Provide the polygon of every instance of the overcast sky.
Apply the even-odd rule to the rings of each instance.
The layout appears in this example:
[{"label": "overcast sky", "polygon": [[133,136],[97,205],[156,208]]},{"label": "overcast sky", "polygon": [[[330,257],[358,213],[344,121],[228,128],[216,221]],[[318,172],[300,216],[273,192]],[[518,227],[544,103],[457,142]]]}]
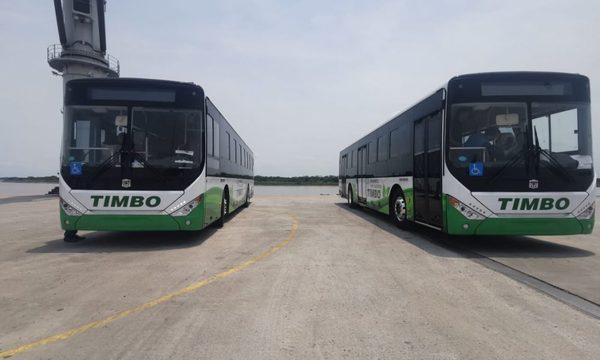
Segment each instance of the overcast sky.
[{"label": "overcast sky", "polygon": [[[520,70],[576,72],[591,78],[593,122],[600,122],[600,2],[592,0],[485,1],[321,1],[196,1],[107,0],[107,51],[121,61],[121,76],[158,78],[194,82],[200,85],[255,152],[255,174],[292,176],[338,174],[338,151],[432,92],[455,75],[474,72]],[[52,0],[0,0],[0,125],[0,176],[54,175],[58,170],[61,132],[62,79],[52,75],[46,60],[46,47],[59,42]],[[600,125],[594,124],[595,141],[600,140]],[[595,146],[597,169],[600,147]]]}]

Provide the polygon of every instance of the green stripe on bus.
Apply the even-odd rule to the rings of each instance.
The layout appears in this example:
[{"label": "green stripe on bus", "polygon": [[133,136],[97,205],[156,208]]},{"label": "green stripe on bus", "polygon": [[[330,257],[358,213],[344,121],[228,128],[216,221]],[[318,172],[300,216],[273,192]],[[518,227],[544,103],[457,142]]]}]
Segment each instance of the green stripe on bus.
[{"label": "green stripe on bus", "polygon": [[187,216],[175,217],[168,215],[136,215],[114,214],[90,215],[84,215],[77,217],[66,215],[63,209],[60,209],[61,226],[63,230],[81,230],[104,231],[159,231],[200,230],[205,227],[204,218],[204,204],[202,203]]},{"label": "green stripe on bus", "polygon": [[581,220],[573,218],[489,218],[482,220],[468,220],[457,210],[448,204],[446,205],[447,233],[455,235],[561,235],[588,234],[592,232],[594,225],[594,216],[588,220]]},{"label": "green stripe on bus", "polygon": [[413,188],[406,188],[408,189],[403,189],[406,204],[407,218],[408,220],[413,221],[414,219],[414,193]]}]

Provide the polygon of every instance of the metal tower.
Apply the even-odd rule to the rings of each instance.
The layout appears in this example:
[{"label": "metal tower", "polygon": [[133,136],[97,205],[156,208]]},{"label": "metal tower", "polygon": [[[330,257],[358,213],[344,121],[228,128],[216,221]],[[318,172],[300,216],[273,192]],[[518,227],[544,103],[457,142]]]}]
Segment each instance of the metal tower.
[{"label": "metal tower", "polygon": [[120,70],[119,61],[106,53],[105,18],[105,0],[58,0],[54,0],[54,4],[58,29],[60,44],[50,45],[47,51],[47,60],[50,66],[63,77],[63,84],[72,79],[87,77],[118,77]]}]

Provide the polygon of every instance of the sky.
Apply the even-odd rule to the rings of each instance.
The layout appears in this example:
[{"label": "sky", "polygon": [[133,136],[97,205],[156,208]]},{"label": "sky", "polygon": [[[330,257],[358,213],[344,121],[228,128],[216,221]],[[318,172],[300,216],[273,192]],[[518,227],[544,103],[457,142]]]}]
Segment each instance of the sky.
[{"label": "sky", "polygon": [[[200,85],[255,153],[255,174],[289,176],[337,174],[339,151],[442,86],[453,76],[468,73],[511,70],[572,72],[587,75],[591,81],[594,140],[600,137],[600,1],[513,0],[361,1],[276,1],[272,0],[202,1],[107,0],[106,20],[108,52],[120,60],[122,77],[142,77],[193,82]],[[0,0],[0,126],[0,176],[44,176],[58,173],[62,127],[62,79],[52,74],[45,58],[48,45],[59,43],[52,0]],[[600,145],[594,148],[596,169],[600,160]]]}]

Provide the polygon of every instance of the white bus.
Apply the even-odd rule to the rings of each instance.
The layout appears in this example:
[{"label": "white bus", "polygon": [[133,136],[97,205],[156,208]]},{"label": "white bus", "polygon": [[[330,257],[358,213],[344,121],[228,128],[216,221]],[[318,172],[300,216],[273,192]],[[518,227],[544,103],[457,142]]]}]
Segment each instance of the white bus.
[{"label": "white bus", "polygon": [[65,241],[77,241],[77,230],[137,231],[178,230],[200,230],[214,222],[222,225],[227,214],[248,203],[253,194],[253,177],[254,159],[252,151],[208,98],[201,87],[193,84],[159,80],[122,78],[118,79],[80,79],[67,82],[64,100],[64,123],[60,175],[60,221],[65,233]]},{"label": "white bus", "polygon": [[587,234],[593,231],[596,182],[593,170],[589,80],[585,76],[574,74],[535,72],[500,72],[456,76],[449,80],[445,86],[340,152],[339,192],[352,205],[364,206],[389,215],[393,222],[402,227],[417,223],[451,234],[464,235],[487,234],[523,235]]}]

